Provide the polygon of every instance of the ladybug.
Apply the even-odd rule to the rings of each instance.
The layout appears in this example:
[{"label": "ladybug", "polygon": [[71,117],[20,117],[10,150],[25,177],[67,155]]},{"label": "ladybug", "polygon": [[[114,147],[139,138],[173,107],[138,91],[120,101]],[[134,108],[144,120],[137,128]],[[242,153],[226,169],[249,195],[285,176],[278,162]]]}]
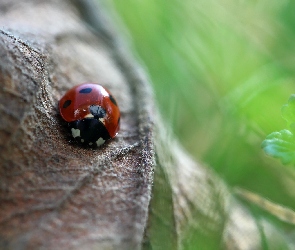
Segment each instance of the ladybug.
[{"label": "ladybug", "polygon": [[83,144],[91,146],[101,146],[105,141],[115,137],[117,135],[120,125],[120,112],[116,101],[109,91],[105,88],[98,84],[92,83],[83,83],[72,88],[59,100],[59,108],[60,114],[65,121],[68,122],[69,127],[74,138]]}]

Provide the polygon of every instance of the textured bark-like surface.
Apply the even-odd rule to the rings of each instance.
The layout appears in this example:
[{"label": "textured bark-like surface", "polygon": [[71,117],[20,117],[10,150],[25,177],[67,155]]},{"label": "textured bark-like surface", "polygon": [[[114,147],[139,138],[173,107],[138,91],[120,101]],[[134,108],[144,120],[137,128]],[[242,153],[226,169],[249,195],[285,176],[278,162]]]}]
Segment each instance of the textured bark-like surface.
[{"label": "textured bark-like surface", "polygon": [[[109,28],[97,8],[97,17],[87,12],[95,5],[90,1],[29,0],[25,1],[12,0],[10,1],[0,0],[0,85],[0,244],[0,249],[134,249],[140,248],[147,217],[153,171],[152,122],[151,118],[152,102],[150,91],[142,74],[122,50],[118,41],[108,32]],[[84,82],[96,82],[107,87],[116,98],[121,110],[121,129],[117,137],[98,149],[82,148],[72,140],[57,110],[58,100],[66,90],[75,85]],[[87,16],[88,22],[87,26],[83,16]]]}]

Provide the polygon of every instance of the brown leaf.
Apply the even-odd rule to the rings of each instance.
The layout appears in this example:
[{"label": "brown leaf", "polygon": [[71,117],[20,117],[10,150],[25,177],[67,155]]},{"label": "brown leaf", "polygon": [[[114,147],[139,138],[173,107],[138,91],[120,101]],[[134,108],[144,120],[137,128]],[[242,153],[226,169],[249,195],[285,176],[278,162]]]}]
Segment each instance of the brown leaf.
[{"label": "brown leaf", "polygon": [[[0,170],[0,249],[17,249],[21,247],[25,249],[87,249],[91,248],[102,249],[106,248],[135,249],[140,247],[144,230],[150,196],[153,166],[153,150],[151,142],[152,128],[152,99],[145,80],[129,58],[121,53],[121,48],[108,43],[104,31],[95,34],[83,23],[78,10],[71,1],[27,1],[20,3],[16,1],[0,1],[0,21],[1,25],[0,38]],[[77,84],[90,81],[99,83],[107,87],[116,98],[121,110],[121,129],[118,136],[98,149],[84,148],[72,141],[68,133],[66,125],[60,117],[57,107],[59,99],[67,89]]]}]

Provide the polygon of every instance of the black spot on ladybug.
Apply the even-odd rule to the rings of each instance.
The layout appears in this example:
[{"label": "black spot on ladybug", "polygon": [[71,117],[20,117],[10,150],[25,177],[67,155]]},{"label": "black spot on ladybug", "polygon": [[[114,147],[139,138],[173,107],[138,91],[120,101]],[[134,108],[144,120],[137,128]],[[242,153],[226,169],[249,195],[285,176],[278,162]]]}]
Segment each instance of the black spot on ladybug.
[{"label": "black spot on ladybug", "polygon": [[109,97],[113,104],[117,106],[117,105],[116,101],[112,95],[109,96]]},{"label": "black spot on ladybug", "polygon": [[63,108],[68,108],[66,107],[70,106],[71,102],[71,100],[66,100],[63,105]]},{"label": "black spot on ladybug", "polygon": [[78,92],[80,93],[87,94],[91,92],[92,90],[92,88],[86,88],[82,89]]},{"label": "black spot on ladybug", "polygon": [[120,118],[119,116],[118,121],[117,123],[120,124]]},{"label": "black spot on ladybug", "polygon": [[91,105],[89,108],[89,109],[91,113],[94,117],[94,118],[98,119],[99,118],[104,118],[106,114],[105,108],[104,110],[101,106],[97,105]]},{"label": "black spot on ladybug", "polygon": [[96,119],[90,118],[85,118],[85,119],[74,121],[69,123],[70,128],[72,129],[79,130],[80,132],[80,136],[75,139],[79,142],[89,145],[89,144],[95,146],[97,141],[101,138],[106,141],[106,140],[110,139],[110,136],[106,128],[103,123]]}]

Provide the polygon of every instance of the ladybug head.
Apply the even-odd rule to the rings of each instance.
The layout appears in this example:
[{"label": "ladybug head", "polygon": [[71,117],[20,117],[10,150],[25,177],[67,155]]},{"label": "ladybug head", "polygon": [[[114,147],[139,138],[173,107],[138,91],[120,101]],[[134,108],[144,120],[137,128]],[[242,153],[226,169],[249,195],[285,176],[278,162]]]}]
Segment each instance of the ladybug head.
[{"label": "ladybug head", "polygon": [[104,118],[106,114],[106,113],[105,109],[98,105],[91,105],[89,108],[90,112],[93,116],[95,119]]}]

